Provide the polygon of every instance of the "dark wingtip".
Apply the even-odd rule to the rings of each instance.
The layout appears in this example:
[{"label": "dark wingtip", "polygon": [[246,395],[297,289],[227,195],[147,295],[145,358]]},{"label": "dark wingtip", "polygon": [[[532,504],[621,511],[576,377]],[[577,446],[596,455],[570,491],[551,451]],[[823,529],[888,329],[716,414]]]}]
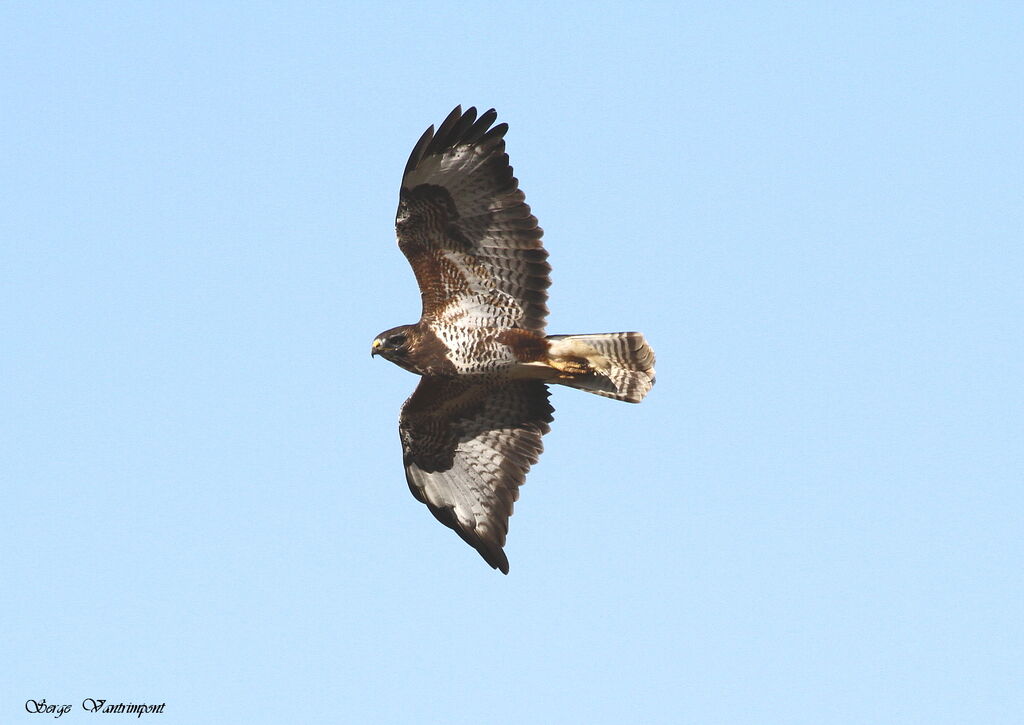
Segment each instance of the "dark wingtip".
[{"label": "dark wingtip", "polygon": [[467,130],[464,135],[463,140],[466,143],[476,143],[488,130],[497,118],[496,110],[492,108],[481,115]]},{"label": "dark wingtip", "polygon": [[460,524],[452,506],[437,507],[424,498],[408,478],[408,472],[407,477],[410,490],[417,499],[425,504],[437,520],[454,531],[461,539],[474,548],[487,564],[507,575],[509,570],[509,562],[501,546],[496,542],[485,540],[473,532],[468,531]]},{"label": "dark wingtip", "polygon": [[[430,145],[427,150],[427,155],[438,152],[450,145],[450,139],[454,130],[462,116],[461,106],[458,104],[439,126]],[[475,116],[475,108],[470,110]]]},{"label": "dark wingtip", "polygon": [[481,143],[487,142],[503,138],[508,130],[508,124],[504,122],[489,129],[480,139]]},{"label": "dark wingtip", "polygon": [[[488,541],[477,537],[473,540],[469,537],[464,537],[464,539],[473,546],[484,560],[493,568],[498,570],[507,575],[509,570],[509,563],[502,547],[495,542]],[[460,536],[464,535],[460,532]]]},{"label": "dark wingtip", "polygon": [[407,175],[417,166],[434,136],[434,127],[432,124],[421,136],[410,155],[405,168],[403,175]]},{"label": "dark wingtip", "polygon": [[491,127],[497,117],[497,112],[492,107],[478,117],[476,107],[470,107],[463,113],[461,105],[457,105],[437,128],[432,125],[424,133],[415,146],[407,162],[404,174],[408,174],[415,169],[422,159],[433,154],[443,153],[446,149],[462,144],[473,144],[479,142],[491,142],[502,139],[509,127],[504,123]]},{"label": "dark wingtip", "polygon": [[494,568],[498,570],[504,575],[508,575],[509,571],[509,563],[507,558],[502,549],[498,549],[496,552],[492,552],[493,559],[485,556],[485,560]]}]

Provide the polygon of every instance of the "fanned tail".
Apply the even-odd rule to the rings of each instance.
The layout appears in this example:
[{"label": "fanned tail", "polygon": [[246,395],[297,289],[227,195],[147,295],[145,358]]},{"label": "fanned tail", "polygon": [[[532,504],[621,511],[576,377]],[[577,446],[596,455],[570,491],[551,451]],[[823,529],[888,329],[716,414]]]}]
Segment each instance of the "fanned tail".
[{"label": "fanned tail", "polygon": [[655,382],[655,354],[640,332],[619,332],[614,333],[571,335],[551,335],[546,338],[550,343],[548,364],[563,372],[559,379],[552,381],[599,395],[636,404],[645,397]]}]

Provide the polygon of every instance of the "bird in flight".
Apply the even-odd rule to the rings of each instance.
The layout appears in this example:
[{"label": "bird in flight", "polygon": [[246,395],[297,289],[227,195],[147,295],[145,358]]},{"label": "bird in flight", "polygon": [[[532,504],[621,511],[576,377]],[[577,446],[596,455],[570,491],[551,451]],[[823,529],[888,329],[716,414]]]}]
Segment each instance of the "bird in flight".
[{"label": "bird in flight", "polygon": [[490,566],[507,574],[510,566],[503,550],[513,505],[529,468],[538,460],[552,416],[548,384],[560,384],[626,402],[640,402],[655,383],[654,354],[640,332],[566,335],[545,335],[550,268],[538,226],[505,154],[506,123],[494,125],[497,115],[493,108],[478,116],[475,108],[456,107],[436,130],[428,128],[413,149],[403,175],[396,221],[397,242],[412,266],[422,297],[422,314],[418,323],[391,328],[374,338],[370,351],[421,377],[418,386],[401,408],[399,427],[406,478],[412,494],[483,557]]}]

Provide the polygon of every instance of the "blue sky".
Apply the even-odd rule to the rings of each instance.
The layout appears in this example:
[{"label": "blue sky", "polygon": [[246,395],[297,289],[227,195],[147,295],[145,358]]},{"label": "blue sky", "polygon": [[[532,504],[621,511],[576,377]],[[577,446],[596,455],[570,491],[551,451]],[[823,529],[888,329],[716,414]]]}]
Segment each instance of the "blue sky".
[{"label": "blue sky", "polygon": [[[728,10],[703,4],[440,4],[7,3],[0,12],[0,183],[0,475],[3,479],[0,721],[29,722],[26,699],[75,704],[68,720],[83,721],[82,698],[168,703],[158,723],[288,722],[887,723],[1017,723],[1024,708],[1023,542],[1024,318],[1024,13],[1018,3],[738,3]],[[552,254],[550,333],[644,330],[658,354],[658,385],[639,407],[558,388],[555,421],[510,522],[508,578],[496,573],[408,494],[401,467],[396,415],[416,379],[367,352],[375,333],[418,317],[418,293],[392,232],[401,170],[416,138],[457,104],[496,107],[509,126],[508,151]]]}]

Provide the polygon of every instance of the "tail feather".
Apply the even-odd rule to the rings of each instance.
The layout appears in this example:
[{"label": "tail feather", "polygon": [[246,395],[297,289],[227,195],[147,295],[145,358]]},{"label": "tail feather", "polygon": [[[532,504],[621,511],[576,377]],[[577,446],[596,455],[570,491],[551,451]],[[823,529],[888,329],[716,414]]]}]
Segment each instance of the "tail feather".
[{"label": "tail feather", "polygon": [[551,335],[546,338],[551,342],[549,355],[556,360],[560,356],[570,359],[585,359],[588,370],[561,377],[559,383],[607,397],[628,402],[641,402],[655,382],[655,355],[640,332],[620,332],[614,333],[571,335]]}]

